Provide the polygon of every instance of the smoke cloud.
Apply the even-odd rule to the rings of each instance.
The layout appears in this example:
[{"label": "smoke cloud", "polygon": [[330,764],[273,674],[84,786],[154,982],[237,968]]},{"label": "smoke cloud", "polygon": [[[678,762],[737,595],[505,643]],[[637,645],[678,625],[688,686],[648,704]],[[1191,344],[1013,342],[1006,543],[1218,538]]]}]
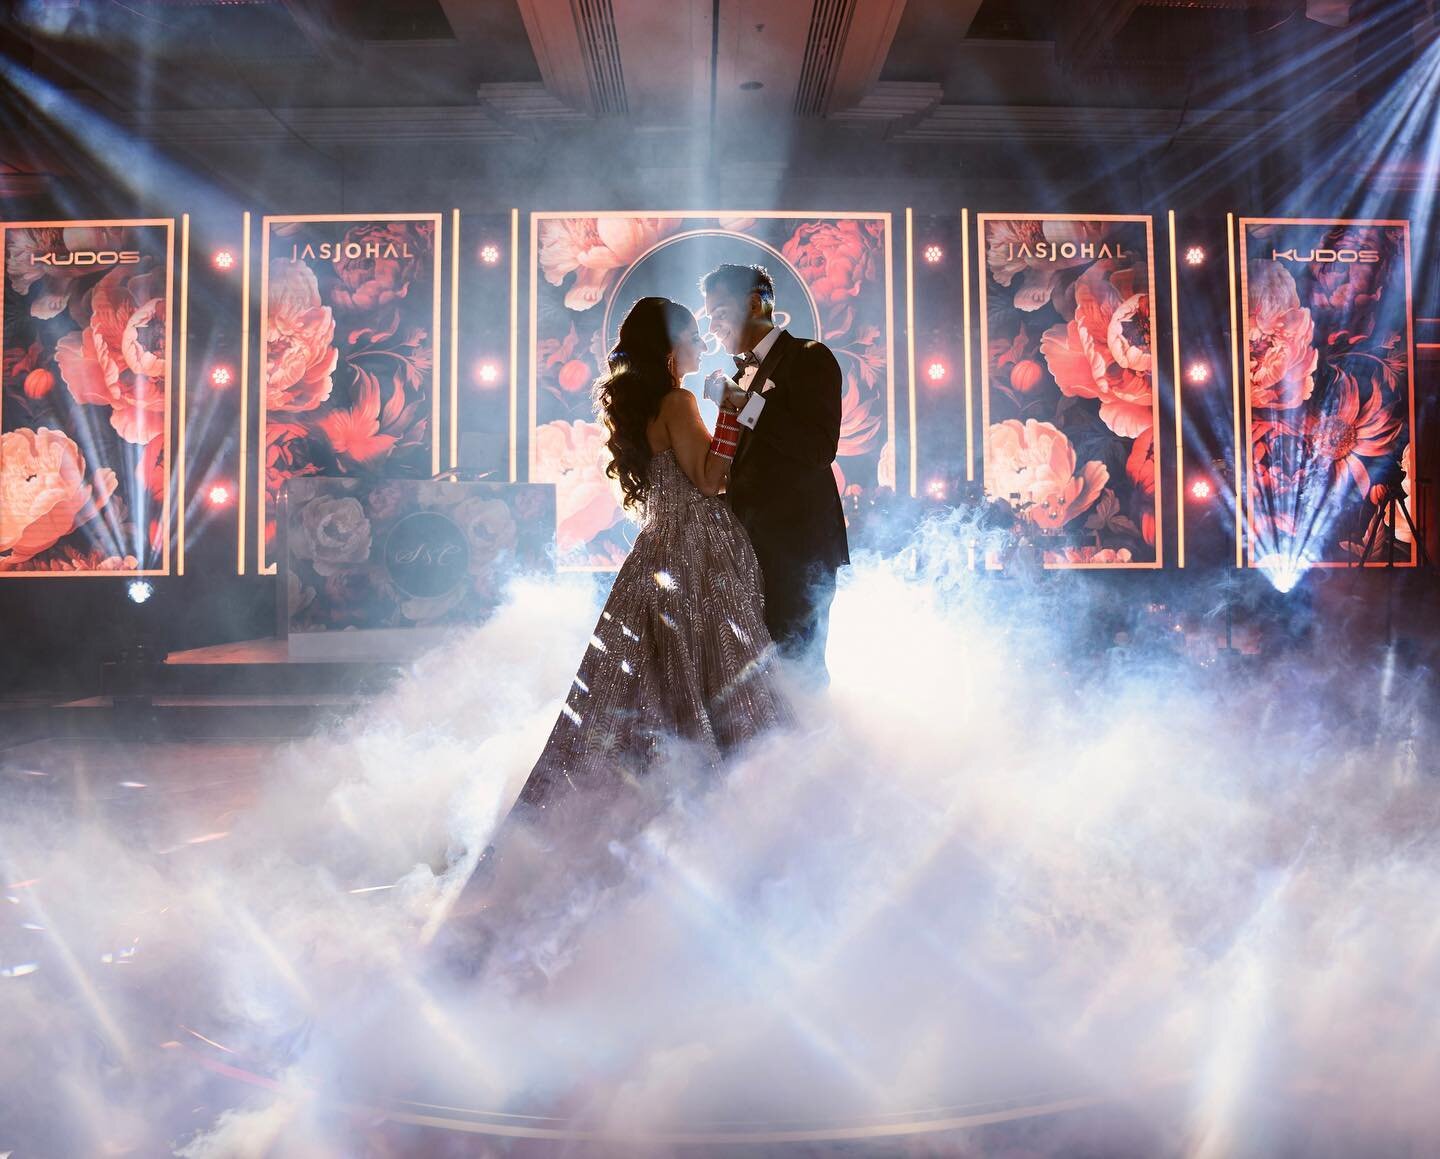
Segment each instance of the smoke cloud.
[{"label": "smoke cloud", "polygon": [[826,1152],[1163,1155],[1407,1154],[1437,1146],[1440,855],[1431,673],[1344,651],[1322,630],[1288,654],[1244,666],[1196,663],[1171,643],[1095,641],[1098,590],[1076,576],[1029,583],[967,571],[964,525],[938,521],[895,558],[859,560],[834,606],[828,691],[793,690],[800,725],[755,745],[718,780],[670,769],[668,807],[639,830],[597,812],[573,838],[589,860],[534,849],[493,883],[494,905],[482,925],[449,909],[544,743],[604,595],[590,580],[518,581],[494,620],[422,660],[402,683],[342,724],[273,755],[241,810],[216,814],[202,786],[138,810],[66,793],[39,769],[4,768],[11,807],[1,823],[0,1147],[20,1156],[178,1153],[191,1158],[547,1151],[664,1155],[690,1145]]}]

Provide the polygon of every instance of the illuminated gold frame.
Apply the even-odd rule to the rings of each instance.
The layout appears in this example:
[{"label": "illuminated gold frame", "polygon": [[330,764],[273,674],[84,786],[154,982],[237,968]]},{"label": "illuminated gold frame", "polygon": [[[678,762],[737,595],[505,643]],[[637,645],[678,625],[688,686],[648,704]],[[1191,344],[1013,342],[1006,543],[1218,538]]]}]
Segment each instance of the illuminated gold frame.
[{"label": "illuminated gold frame", "polygon": [[[1250,350],[1250,313],[1249,309],[1247,227],[1276,225],[1380,227],[1401,229],[1404,241],[1405,313],[1407,351],[1408,437],[1412,444],[1416,436],[1414,311],[1411,269],[1410,222],[1406,219],[1324,218],[1258,218],[1240,217],[1238,221],[1239,255],[1239,285],[1241,314],[1240,344],[1236,351],[1237,364],[1240,350]],[[1245,484],[1243,518],[1245,550],[1249,568],[1258,568],[1252,512],[1254,498],[1253,459],[1250,435],[1253,426],[1248,362],[1243,368],[1243,380],[1237,374],[1237,392],[1243,383]],[[1307,568],[1353,568],[1355,563],[1343,560],[1307,562]],[[1416,545],[1412,543],[1409,560],[1395,560],[1393,567],[1415,567],[1419,563]],[[1391,567],[1388,560],[1361,561],[1364,567]],[[1237,457],[1240,453],[1239,432],[1239,409],[1236,405]],[[1232,269],[1231,293],[1233,310],[1235,282]],[[1237,539],[1241,519],[1237,506]],[[1237,566],[1242,566],[1237,548]]]},{"label": "illuminated gold frame", "polygon": [[[252,215],[248,211],[243,214],[242,271],[242,302],[240,396],[239,405],[240,451],[237,478],[237,575],[244,575],[246,571],[245,539],[247,523],[247,502],[249,364],[251,333],[251,251]],[[263,486],[264,463],[260,462],[259,468]]]},{"label": "illuminated gold frame", "polygon": [[[1171,302],[1172,374],[1174,401],[1175,456],[1176,464],[1176,521],[1177,567],[1183,569],[1186,565],[1185,546],[1185,518],[1184,453],[1181,384],[1180,324],[1178,298],[1177,236],[1174,210],[1168,210],[1167,214]],[[1158,446],[1156,468],[1159,475]],[[1152,318],[1157,314],[1152,310]]]},{"label": "illuminated gold frame", "polygon": [[[183,371],[176,384],[175,360],[167,356],[165,381],[164,452],[166,475],[162,501],[161,522],[163,529],[160,569],[55,571],[17,570],[0,571],[0,578],[34,578],[99,577],[120,578],[168,576],[171,572],[172,503],[176,466],[174,454],[173,421],[177,405],[177,397],[186,387]],[[8,255],[7,231],[14,229],[60,229],[166,227],[166,303],[165,326],[167,335],[175,333],[176,218],[167,218],[25,221],[0,223],[0,277],[5,274],[4,263]],[[0,343],[4,334],[4,295],[0,293]],[[0,390],[0,430],[3,430],[3,390]],[[183,397],[178,403],[181,414],[186,409]],[[147,527],[145,535],[147,555],[150,541]],[[188,284],[188,274],[182,281],[182,285]],[[182,333],[182,367],[184,341]]]},{"label": "illuminated gold frame", "polygon": [[917,416],[917,394],[915,378],[915,297],[913,208],[907,207],[905,211],[906,276],[906,300],[907,376],[910,404],[909,431],[909,442],[910,446],[908,483],[911,497],[915,497],[917,493],[918,463],[919,458],[917,438],[918,423]]},{"label": "illuminated gold frame", "polygon": [[990,448],[990,384],[988,350],[988,276],[986,226],[991,221],[1017,221],[1126,222],[1144,225],[1146,233],[1149,299],[1151,304],[1152,411],[1153,451],[1155,458],[1155,492],[1153,500],[1156,524],[1154,549],[1155,559],[1151,562],[1109,563],[1044,563],[1045,568],[1053,570],[1161,570],[1164,566],[1164,535],[1163,474],[1161,470],[1160,405],[1160,363],[1155,338],[1159,304],[1156,296],[1154,220],[1152,215],[1007,213],[976,213],[977,241],[981,256],[979,316],[980,320],[982,381],[981,394],[982,416],[982,482],[988,485]]},{"label": "illuminated gold frame", "polygon": [[[449,441],[449,467],[453,470],[459,466],[458,381],[459,349],[460,230],[460,212],[458,208],[452,211],[451,255],[450,336],[450,372],[449,395],[450,418]],[[438,338],[437,334],[437,354],[438,358]]]},{"label": "illuminated gold frame", "polygon": [[428,221],[433,224],[435,232],[432,253],[432,284],[433,288],[431,414],[432,475],[441,472],[442,444],[441,440],[442,346],[441,338],[443,262],[443,213],[380,214],[267,215],[262,218],[261,231],[260,339],[258,388],[259,420],[257,439],[257,503],[256,522],[258,574],[276,575],[277,563],[267,561],[264,535],[266,514],[265,465],[267,414],[267,393],[266,372],[268,360],[265,344],[268,331],[268,284],[271,232],[274,224],[307,223],[408,222]]},{"label": "illuminated gold frame", "polygon": [[[752,218],[766,220],[845,220],[878,221],[884,222],[887,435],[892,442],[896,439],[895,418],[895,377],[893,257],[893,215],[889,212],[806,210],[716,210],[702,209],[660,210],[645,209],[617,211],[532,211],[530,215],[529,260],[530,292],[528,414],[527,481],[535,481],[536,455],[535,437],[538,388],[538,367],[534,353],[538,337],[538,250],[539,222],[546,220],[629,218],[721,219],[726,218]],[[779,252],[753,236],[721,228],[686,232],[734,236]],[[566,565],[559,570],[578,572],[610,572],[617,569],[612,565]],[[516,413],[512,404],[512,464],[518,460]],[[912,445],[912,470],[915,450]]]},{"label": "illuminated gold frame", "polygon": [[[181,217],[181,273],[179,347],[179,412],[177,424],[178,449],[174,475],[177,502],[176,513],[176,576],[185,576],[187,497],[187,447],[186,449],[189,321],[188,310],[190,234],[190,218],[188,212]],[[170,487],[167,479],[167,494]]]}]

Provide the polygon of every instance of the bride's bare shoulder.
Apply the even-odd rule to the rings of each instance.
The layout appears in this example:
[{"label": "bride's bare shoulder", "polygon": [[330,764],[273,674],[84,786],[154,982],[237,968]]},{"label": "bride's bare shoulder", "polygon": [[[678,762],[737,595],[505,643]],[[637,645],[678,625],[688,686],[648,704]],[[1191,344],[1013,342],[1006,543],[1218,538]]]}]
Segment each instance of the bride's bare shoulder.
[{"label": "bride's bare shoulder", "polygon": [[698,412],[698,403],[693,393],[682,387],[676,387],[662,397],[660,408],[661,415],[668,417],[672,415],[680,416]]}]

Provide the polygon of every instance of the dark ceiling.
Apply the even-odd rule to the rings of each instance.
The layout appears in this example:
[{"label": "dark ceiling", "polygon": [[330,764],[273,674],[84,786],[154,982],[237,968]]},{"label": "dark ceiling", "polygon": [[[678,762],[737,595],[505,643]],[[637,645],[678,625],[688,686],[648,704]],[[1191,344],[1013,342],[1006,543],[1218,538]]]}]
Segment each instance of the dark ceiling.
[{"label": "dark ceiling", "polygon": [[711,159],[734,148],[716,136],[767,141],[780,159],[794,143],[856,134],[908,152],[906,164],[924,168],[1009,135],[1060,144],[1094,129],[1171,155],[1172,140],[1194,131],[1206,142],[1259,132],[1258,123],[1303,106],[1319,130],[1355,122],[1437,29],[1438,0],[583,0],[0,0],[0,198],[34,187],[44,176],[76,172],[63,121],[54,95],[109,117],[119,128],[226,168],[226,148],[252,161],[258,149],[304,148],[329,160],[403,140],[527,148],[557,131],[609,142],[626,133],[689,154],[705,139]]}]

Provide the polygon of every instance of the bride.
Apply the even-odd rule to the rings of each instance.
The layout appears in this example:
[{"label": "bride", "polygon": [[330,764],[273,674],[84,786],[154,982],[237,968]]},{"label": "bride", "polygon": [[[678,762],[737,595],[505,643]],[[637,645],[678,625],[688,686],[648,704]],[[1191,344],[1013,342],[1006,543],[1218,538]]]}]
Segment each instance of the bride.
[{"label": "bride", "polygon": [[712,767],[743,743],[790,717],[770,671],[771,641],[765,626],[760,571],[747,535],[722,496],[740,431],[733,411],[722,408],[713,438],[701,419],[696,398],[682,382],[699,368],[702,343],[692,311],[664,297],[637,300],[622,323],[607,374],[594,385],[595,405],[609,434],[607,474],[620,484],[626,507],[639,518],[642,528],[620,571],[549,739],[515,806],[524,820],[575,791],[611,797],[677,746],[689,750],[690,762]]}]

